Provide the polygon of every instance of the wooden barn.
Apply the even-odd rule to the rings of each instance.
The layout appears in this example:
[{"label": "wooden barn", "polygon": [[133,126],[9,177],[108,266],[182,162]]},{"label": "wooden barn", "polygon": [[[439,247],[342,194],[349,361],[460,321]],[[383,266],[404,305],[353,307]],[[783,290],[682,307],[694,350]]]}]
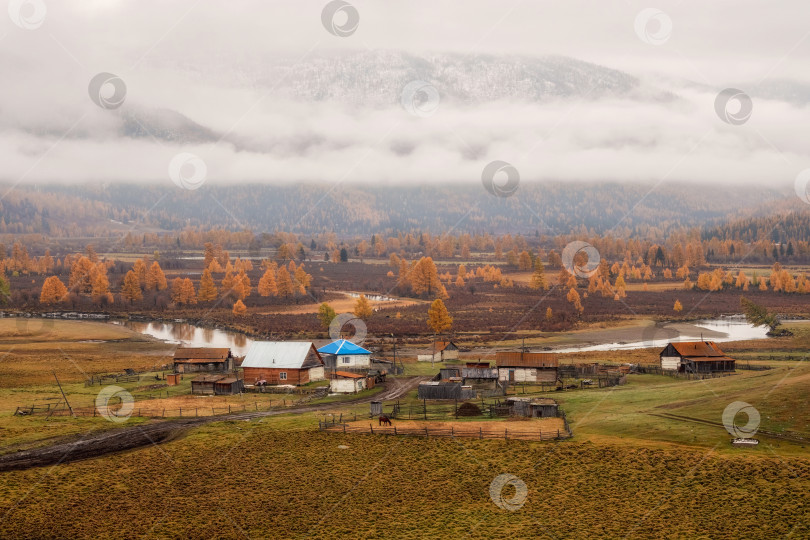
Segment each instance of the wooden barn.
[{"label": "wooden barn", "polygon": [[429,381],[418,385],[418,399],[427,400],[459,400],[472,399],[476,398],[476,394],[475,390],[467,386],[463,386],[461,382],[449,381]]},{"label": "wooden barn", "polygon": [[726,356],[716,343],[711,341],[696,341],[692,342],[671,342],[660,353],[660,365],[663,370],[691,373],[711,373],[734,372],[736,361]]},{"label": "wooden barn", "polygon": [[550,417],[557,417],[558,413],[558,405],[555,400],[548,398],[532,398],[510,397],[506,400],[511,415],[535,418]]},{"label": "wooden barn", "polygon": [[453,341],[435,341],[432,345],[431,350],[424,354],[419,354],[417,358],[420,361],[428,361],[441,362],[451,360],[457,360],[459,357],[459,348]]},{"label": "wooden barn", "polygon": [[229,348],[196,348],[180,347],[175,350],[173,361],[175,373],[182,373],[211,372],[225,372],[232,371],[234,367],[234,358]]},{"label": "wooden barn", "polygon": [[220,375],[211,374],[207,375],[200,375],[191,381],[191,388],[192,394],[205,395],[229,395],[241,393],[243,390],[243,382],[233,375]]},{"label": "wooden barn", "polygon": [[496,352],[496,364],[498,371],[498,380],[512,383],[517,382],[524,383],[555,383],[558,378],[558,359],[556,354],[552,353],[520,352]]},{"label": "wooden barn", "polygon": [[324,364],[320,355],[312,342],[254,342],[242,362],[243,376],[246,384],[291,385],[301,385],[316,381],[325,380]]},{"label": "wooden barn", "polygon": [[343,371],[336,371],[331,375],[330,382],[330,392],[335,393],[357,393],[367,388],[367,377],[360,374]]},{"label": "wooden barn", "polygon": [[477,390],[495,390],[498,386],[498,368],[491,368],[489,363],[475,362],[465,364],[461,371],[461,375],[463,380],[463,384],[471,386]]},{"label": "wooden barn", "polygon": [[370,367],[371,363],[371,351],[368,350],[350,341],[344,339],[340,339],[318,349],[327,370],[332,369],[366,369]]}]

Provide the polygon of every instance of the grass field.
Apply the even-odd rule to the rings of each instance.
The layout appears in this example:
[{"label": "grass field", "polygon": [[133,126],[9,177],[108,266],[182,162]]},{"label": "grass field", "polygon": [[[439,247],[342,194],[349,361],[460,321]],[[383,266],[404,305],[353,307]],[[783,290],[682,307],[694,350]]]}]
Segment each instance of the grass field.
[{"label": "grass field", "polygon": [[[222,421],[187,430],[184,436],[161,445],[53,467],[0,473],[0,537],[245,537],[304,538],[351,537],[630,537],[806,537],[810,532],[808,521],[810,457],[809,367],[803,359],[810,337],[810,324],[791,322],[792,338],[730,343],[724,348],[745,359],[774,367],[766,371],[741,371],[730,377],[693,381],[653,375],[630,375],[625,386],[547,393],[565,409],[575,437],[563,442],[543,442],[403,437],[317,432],[317,423],[325,412],[289,414],[250,421]],[[119,427],[101,418],[12,417],[16,404],[58,398],[52,371],[58,374],[70,399],[78,405],[90,404],[100,387],[85,387],[84,374],[119,371],[126,367],[151,368],[164,362],[170,346],[111,325],[57,321],[51,329],[19,328],[14,321],[0,320],[0,344],[5,355],[0,363],[0,425],[3,453],[45,444],[62,436],[82,437],[89,432]],[[761,413],[759,447],[734,449],[721,421],[725,407],[736,400],[750,403]],[[142,382],[122,384],[142,403],[193,404],[252,402],[264,396],[202,398],[188,395],[186,386],[169,389],[169,398],[159,397],[166,389]],[[513,512],[496,506],[490,496],[490,484],[500,474],[513,474],[527,485],[525,503]],[[584,361],[634,361],[655,350],[586,353]],[[334,397],[327,414],[358,414],[358,423],[367,424],[368,405],[346,403]],[[429,363],[406,364],[407,372],[433,373]],[[464,419],[459,423],[490,425],[500,421]],[[403,406],[418,402],[413,392],[401,398]],[[125,426],[151,421],[131,418]],[[506,499],[517,492],[507,486]]]}]

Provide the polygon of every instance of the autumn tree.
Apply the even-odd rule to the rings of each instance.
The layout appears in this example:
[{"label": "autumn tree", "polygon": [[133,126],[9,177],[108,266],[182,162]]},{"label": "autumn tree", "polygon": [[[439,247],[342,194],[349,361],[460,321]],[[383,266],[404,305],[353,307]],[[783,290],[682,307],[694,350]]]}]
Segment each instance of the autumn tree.
[{"label": "autumn tree", "polygon": [[269,267],[260,279],[258,283],[258,292],[263,297],[275,296],[278,295],[278,290],[276,282],[275,271],[274,267]]},{"label": "autumn tree", "polygon": [[424,257],[415,263],[409,274],[410,285],[415,293],[420,295],[425,294],[428,296],[447,297],[446,289],[441,283],[436,266],[431,257]]},{"label": "autumn tree", "polygon": [[285,266],[281,266],[278,271],[276,279],[278,294],[285,297],[293,295],[294,291],[292,280],[289,272]]},{"label": "autumn tree", "polygon": [[241,300],[237,300],[234,304],[233,306],[232,313],[237,316],[242,316],[246,313],[247,309],[245,305]]},{"label": "autumn tree", "polygon": [[581,303],[580,296],[575,288],[570,288],[566,298],[580,314],[585,310],[584,309]]},{"label": "autumn tree", "polygon": [[146,276],[145,285],[146,290],[165,290],[168,285],[165,275],[157,261],[154,261],[150,267]]},{"label": "autumn tree", "polygon": [[676,299],[675,304],[674,302],[673,310],[678,313],[682,311],[683,307],[680,301]]},{"label": "autumn tree", "polygon": [[178,303],[183,304],[196,304],[197,301],[196,296],[196,292],[192,280],[189,278],[184,278],[181,283],[178,300]]},{"label": "autumn tree", "polygon": [[428,311],[427,325],[432,329],[435,334],[439,334],[448,330],[452,327],[453,319],[450,315],[445,305],[441,299],[437,298],[432,303]]},{"label": "autumn tree", "polygon": [[546,313],[545,316],[546,321],[551,321],[553,317],[553,312],[551,307],[547,307]]},{"label": "autumn tree", "polygon": [[353,312],[355,316],[361,319],[368,319],[373,314],[373,310],[368,300],[365,295],[361,294],[357,300],[354,308]]},{"label": "autumn tree", "polygon": [[40,296],[40,303],[45,304],[51,304],[60,302],[64,300],[68,293],[67,289],[63,282],[56,276],[52,276],[47,278],[43,284]]},{"label": "autumn tree", "polygon": [[9,283],[4,276],[0,274],[0,305],[4,305],[7,304],[10,298],[10,287]]},{"label": "autumn tree", "polygon": [[148,272],[146,264],[142,259],[137,259],[133,265],[132,269],[139,280],[139,285],[145,285],[147,277]]},{"label": "autumn tree", "polygon": [[537,257],[535,261],[534,270],[530,282],[530,288],[537,290],[542,289],[546,289],[547,285],[545,277],[545,269],[540,257]]},{"label": "autumn tree", "polygon": [[322,326],[327,329],[328,329],[332,321],[337,315],[334,309],[330,305],[326,303],[322,303],[319,307],[318,316]]},{"label": "autumn tree", "polygon": [[123,283],[121,292],[123,297],[131,302],[137,301],[142,299],[142,294],[139,280],[137,275],[133,270],[129,270],[125,276]]},{"label": "autumn tree", "polygon": [[68,285],[71,290],[81,294],[88,294],[92,292],[92,273],[96,265],[87,257],[81,256],[76,259],[71,266],[70,275]]},{"label": "autumn tree", "polygon": [[218,295],[218,291],[210,271],[205,269],[201,277],[198,298],[199,302],[207,302],[215,300]]}]

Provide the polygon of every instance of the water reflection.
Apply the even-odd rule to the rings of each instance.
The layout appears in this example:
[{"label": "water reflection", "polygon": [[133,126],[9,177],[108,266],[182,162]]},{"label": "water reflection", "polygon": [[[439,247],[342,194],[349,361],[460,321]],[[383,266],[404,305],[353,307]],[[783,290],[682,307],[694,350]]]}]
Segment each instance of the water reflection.
[{"label": "water reflection", "polygon": [[235,333],[213,328],[204,328],[181,322],[166,323],[156,322],[125,321],[115,324],[120,324],[134,331],[162,340],[172,343],[176,343],[192,347],[229,347],[235,355],[240,356],[246,354],[253,340],[240,333]]}]

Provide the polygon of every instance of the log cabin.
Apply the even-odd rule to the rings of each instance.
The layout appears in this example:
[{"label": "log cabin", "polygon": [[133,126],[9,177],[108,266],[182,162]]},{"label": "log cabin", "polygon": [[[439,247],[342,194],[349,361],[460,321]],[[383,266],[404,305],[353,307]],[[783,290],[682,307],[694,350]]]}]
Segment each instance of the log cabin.
[{"label": "log cabin", "polygon": [[662,370],[692,373],[711,373],[734,372],[736,363],[734,359],[727,357],[715,342],[709,341],[693,341],[691,342],[671,342],[660,353],[660,363]]},{"label": "log cabin", "polygon": [[264,383],[270,385],[302,385],[311,382],[325,380],[324,363],[320,355],[312,342],[254,342],[251,346],[241,365],[243,372],[243,377],[246,384]]}]

